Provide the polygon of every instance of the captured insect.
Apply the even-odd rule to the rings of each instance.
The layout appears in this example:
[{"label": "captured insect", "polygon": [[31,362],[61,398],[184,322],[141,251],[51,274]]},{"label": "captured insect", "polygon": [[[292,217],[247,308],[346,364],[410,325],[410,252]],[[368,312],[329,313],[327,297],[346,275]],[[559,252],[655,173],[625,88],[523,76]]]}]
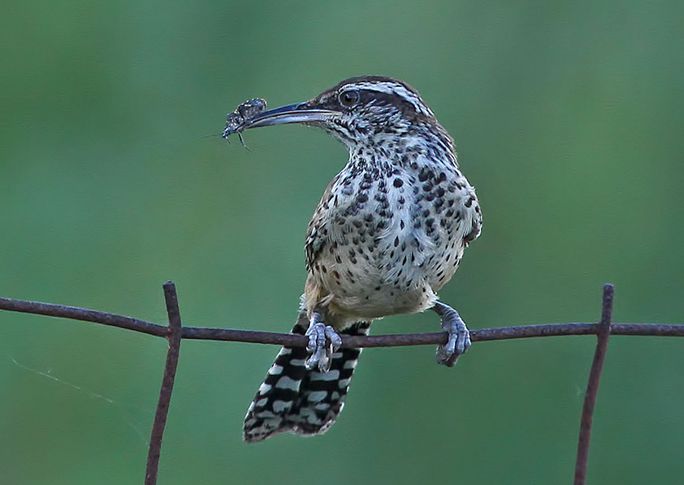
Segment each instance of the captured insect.
[{"label": "captured insect", "polygon": [[242,145],[246,146],[241,133],[247,123],[265,110],[267,105],[266,99],[258,98],[252,98],[242,103],[232,112],[227,115],[225,128],[222,133],[222,137],[227,140],[230,135],[237,134]]}]

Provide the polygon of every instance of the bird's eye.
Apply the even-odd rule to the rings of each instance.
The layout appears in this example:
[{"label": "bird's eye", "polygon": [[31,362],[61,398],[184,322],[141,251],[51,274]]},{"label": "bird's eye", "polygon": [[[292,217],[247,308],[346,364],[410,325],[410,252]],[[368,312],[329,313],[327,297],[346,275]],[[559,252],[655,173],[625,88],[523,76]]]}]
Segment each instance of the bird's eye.
[{"label": "bird's eye", "polygon": [[359,94],[357,90],[348,90],[341,92],[338,96],[339,103],[344,107],[348,108],[352,108],[358,103],[359,99]]}]

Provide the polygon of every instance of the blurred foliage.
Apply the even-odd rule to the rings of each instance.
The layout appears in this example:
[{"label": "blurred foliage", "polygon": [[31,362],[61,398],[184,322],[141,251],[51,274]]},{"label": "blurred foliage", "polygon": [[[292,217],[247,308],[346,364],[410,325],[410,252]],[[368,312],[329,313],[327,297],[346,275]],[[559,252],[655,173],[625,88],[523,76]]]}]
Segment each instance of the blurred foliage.
[{"label": "blurred foliage", "polygon": [[[304,277],[302,240],[308,218],[328,180],[344,165],[343,147],[316,130],[287,126],[247,133],[248,151],[217,138],[226,112],[248,97],[263,96],[274,106],[308,98],[348,76],[363,74],[390,74],[416,86],[457,141],[462,169],[478,189],[485,216],[483,236],[467,251],[462,268],[441,295],[458,308],[472,327],[562,321],[593,321],[599,314],[601,283],[616,283],[616,320],[682,322],[684,127],[683,3],[674,1],[315,2],[147,1],[94,2],[5,1],[0,19],[0,295],[93,307],[164,322],[161,282],[176,280],[185,323],[286,331],[293,320]],[[243,413],[276,351],[274,347],[192,341],[185,342],[162,455],[161,484],[280,483],[567,483],[572,475],[581,398],[595,340],[584,336],[478,345],[453,370],[436,367],[431,347],[366,351],[343,416],[329,434],[310,440],[285,435],[252,447],[239,439]],[[0,316],[0,484],[117,484],[142,482],[147,439],[161,376],[165,344],[162,340],[108,328],[3,312]],[[684,351],[676,339],[616,337],[611,343],[598,404],[590,465],[592,484],[677,483],[684,472],[681,453]],[[437,317],[427,314],[377,322],[375,333],[437,329]]]}]

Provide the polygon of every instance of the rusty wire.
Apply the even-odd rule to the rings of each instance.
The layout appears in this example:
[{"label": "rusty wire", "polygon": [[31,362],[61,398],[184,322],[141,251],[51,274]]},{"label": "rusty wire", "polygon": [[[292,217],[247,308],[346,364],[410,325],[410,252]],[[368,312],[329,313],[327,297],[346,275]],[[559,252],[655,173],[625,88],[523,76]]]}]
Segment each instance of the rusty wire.
[{"label": "rusty wire", "polygon": [[[305,336],[269,332],[220,328],[182,326],[175,286],[170,280],[163,285],[169,322],[168,326],[162,325],[131,317],[84,308],[0,297],[0,310],[42,315],[101,324],[166,338],[169,344],[164,372],[149,445],[145,481],[145,485],[156,485],[163,435],[173,390],[182,339],[216,340],[302,347],[306,346],[307,340]],[[580,425],[575,472],[575,485],[585,485],[593,413],[597,397],[599,382],[607,350],[608,338],[613,335],[684,337],[684,324],[634,323],[612,323],[613,285],[605,284],[603,292],[601,320],[597,323],[567,323],[528,325],[480,329],[471,331],[471,341],[476,342],[525,338],[576,335],[596,335],[598,339],[586,391]],[[368,336],[342,336],[343,347],[384,347],[441,344],[446,342],[447,336],[445,332]]]}]

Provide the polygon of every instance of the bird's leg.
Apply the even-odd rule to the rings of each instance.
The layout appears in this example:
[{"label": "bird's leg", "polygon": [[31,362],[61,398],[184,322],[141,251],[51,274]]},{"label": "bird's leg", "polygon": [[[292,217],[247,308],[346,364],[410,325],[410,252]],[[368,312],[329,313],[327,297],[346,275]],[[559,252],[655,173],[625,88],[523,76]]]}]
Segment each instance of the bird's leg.
[{"label": "bird's leg", "polygon": [[310,354],[304,364],[309,371],[317,367],[320,372],[328,372],[332,362],[332,354],[340,348],[342,343],[341,337],[336,332],[333,327],[329,326],[322,322],[321,311],[315,310],[311,315],[309,327],[305,334],[308,338],[307,350]]},{"label": "bird's leg", "polygon": [[436,354],[438,363],[451,367],[455,364],[459,356],[465,352],[471,345],[470,334],[468,329],[456,310],[438,300],[432,308],[441,318],[441,323],[442,329],[448,333],[448,339],[446,344],[438,346]]}]

